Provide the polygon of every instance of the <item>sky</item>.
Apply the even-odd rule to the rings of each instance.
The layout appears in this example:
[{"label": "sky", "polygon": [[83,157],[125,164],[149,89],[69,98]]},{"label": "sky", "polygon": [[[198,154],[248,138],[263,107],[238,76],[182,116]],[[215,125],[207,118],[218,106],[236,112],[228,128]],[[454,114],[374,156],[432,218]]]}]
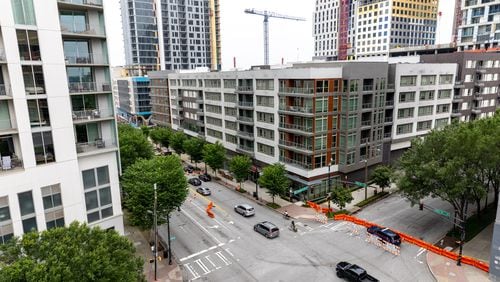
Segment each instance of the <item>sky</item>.
[{"label": "sky", "polygon": [[[225,71],[233,68],[233,58],[236,58],[236,68],[241,69],[248,68],[253,65],[260,65],[264,63],[263,29],[263,17],[244,13],[245,8],[254,8],[258,10],[265,10],[285,15],[305,18],[307,21],[296,21],[274,18],[269,18],[269,64],[281,64],[282,58],[285,63],[310,60],[314,54],[313,26],[312,22],[315,0],[220,0],[221,14],[222,67]],[[110,62],[112,66],[120,66],[125,63],[123,41],[123,34],[121,25],[120,0],[104,0],[106,24],[110,54]],[[438,21],[437,43],[448,43],[451,39],[451,34],[454,0],[440,0],[439,11],[442,11],[442,15]]]}]

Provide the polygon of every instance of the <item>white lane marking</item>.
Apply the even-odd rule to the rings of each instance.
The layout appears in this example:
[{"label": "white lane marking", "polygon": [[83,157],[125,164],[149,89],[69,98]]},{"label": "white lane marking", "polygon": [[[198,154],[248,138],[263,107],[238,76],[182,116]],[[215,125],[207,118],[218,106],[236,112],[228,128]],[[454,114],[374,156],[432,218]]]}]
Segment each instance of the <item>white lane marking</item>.
[{"label": "white lane marking", "polygon": [[211,270],[200,260],[202,259],[199,259],[194,261],[195,262],[199,265],[198,266],[205,272],[201,275],[205,275],[211,272]]},{"label": "white lane marking", "polygon": [[207,228],[213,229],[217,229],[220,227],[218,225],[214,225],[212,226],[207,226]]},{"label": "white lane marking", "polygon": [[226,248],[225,251],[233,257],[235,256],[229,251],[229,248]]},{"label": "white lane marking", "polygon": [[215,217],[214,220],[220,224],[220,225],[228,230],[230,230],[229,227],[228,227],[223,223],[217,219]]},{"label": "white lane marking", "polygon": [[180,259],[179,261],[181,261],[181,262],[188,259],[195,257],[204,253],[210,250],[212,250],[218,247],[225,245],[225,243],[221,243],[221,244],[214,246],[213,246],[209,248],[190,255]]},{"label": "white lane marking", "polygon": [[222,242],[218,239],[212,234],[204,227],[199,223],[190,215],[183,209],[180,211],[185,214],[188,217],[203,230],[209,235],[218,243],[220,244]]},{"label": "white lane marking", "polygon": [[216,270],[221,268],[222,267],[218,266],[213,262],[212,263],[212,259],[211,261],[209,257],[211,256],[207,255],[209,256],[205,256],[205,259],[211,263],[212,265]]},{"label": "white lane marking", "polygon": [[348,223],[344,222],[342,222],[330,228],[330,230],[333,230],[334,231],[346,225]]},{"label": "white lane marking", "polygon": [[335,224],[335,222],[331,222],[333,223],[325,224],[324,224],[319,227],[329,228],[331,228],[329,227]]},{"label": "white lane marking", "polygon": [[223,255],[221,251],[214,253],[227,265],[233,264],[230,262],[232,261],[230,261]]},{"label": "white lane marking", "polygon": [[423,264],[423,260],[422,262],[419,258],[420,254],[421,255],[428,250],[424,249],[425,248],[420,248],[419,251],[415,257],[416,260],[421,264]]},{"label": "white lane marking", "polygon": [[198,274],[194,269],[193,267],[188,264],[190,263],[185,264],[186,267],[189,271],[193,277],[192,281],[193,280],[194,280],[200,277],[200,275],[198,275]]},{"label": "white lane marking", "polygon": [[231,239],[227,242],[230,243],[231,243],[235,241],[235,239]]},{"label": "white lane marking", "polygon": [[216,246],[220,247],[222,246],[225,245],[225,243],[221,243]]},{"label": "white lane marking", "polygon": [[212,250],[216,248],[217,248],[217,246],[213,246],[209,248],[208,249],[208,250]]}]

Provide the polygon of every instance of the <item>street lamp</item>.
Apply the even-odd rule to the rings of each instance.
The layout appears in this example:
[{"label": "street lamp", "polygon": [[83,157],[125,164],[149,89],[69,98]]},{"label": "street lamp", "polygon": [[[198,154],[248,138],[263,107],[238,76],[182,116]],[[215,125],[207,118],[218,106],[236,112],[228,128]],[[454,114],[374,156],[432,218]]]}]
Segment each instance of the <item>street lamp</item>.
[{"label": "street lamp", "polygon": [[171,265],[172,263],[171,245],[170,225],[169,224],[170,213],[168,213],[167,216],[167,227],[168,245],[168,254],[169,260],[168,264]]},{"label": "street lamp", "polygon": [[368,160],[366,159],[364,160],[365,166],[365,171],[364,180],[365,196],[365,201],[367,198],[367,190],[368,184],[367,186],[368,172],[368,164],[367,166]]},{"label": "street lamp", "polygon": [[157,265],[158,249],[157,236],[158,238],[157,225],[157,185],[155,182],[154,187],[154,212],[153,210],[154,216],[154,237],[155,235],[154,242],[154,276],[155,282],[157,279]]},{"label": "street lamp", "polygon": [[328,198],[328,212],[330,211],[331,199],[331,166],[333,161],[331,158],[330,161],[328,165],[328,194],[327,192]]}]

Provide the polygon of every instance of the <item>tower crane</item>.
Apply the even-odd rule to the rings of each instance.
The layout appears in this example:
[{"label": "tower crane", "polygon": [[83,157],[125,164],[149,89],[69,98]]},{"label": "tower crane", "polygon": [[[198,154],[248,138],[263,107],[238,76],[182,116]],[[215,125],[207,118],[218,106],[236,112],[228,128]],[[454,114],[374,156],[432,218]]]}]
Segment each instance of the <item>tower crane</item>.
[{"label": "tower crane", "polygon": [[284,15],[268,11],[262,11],[258,10],[251,8],[253,9],[245,9],[244,12],[248,14],[250,14],[259,15],[264,17],[263,23],[264,31],[264,64],[267,65],[269,64],[269,24],[268,22],[270,17],[276,18],[292,20],[299,21],[304,21],[306,20],[304,18]]}]

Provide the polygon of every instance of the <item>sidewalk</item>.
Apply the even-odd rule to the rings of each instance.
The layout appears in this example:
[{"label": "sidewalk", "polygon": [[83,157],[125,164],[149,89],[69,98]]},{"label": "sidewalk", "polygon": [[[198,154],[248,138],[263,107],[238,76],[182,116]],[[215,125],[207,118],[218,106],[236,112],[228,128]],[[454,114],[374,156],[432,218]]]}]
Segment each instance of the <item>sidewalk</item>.
[{"label": "sidewalk", "polygon": [[446,282],[450,281],[463,282],[485,282],[490,281],[487,273],[469,265],[462,264],[462,266],[457,266],[455,261],[452,260],[440,255],[431,252],[427,252],[426,260],[429,268],[431,272],[435,278],[437,282]]},{"label": "sidewalk", "polygon": [[[154,263],[150,263],[149,260],[153,258],[152,252],[148,240],[144,236],[142,232],[136,227],[130,226],[124,222],[125,235],[128,239],[132,241],[136,249],[137,255],[141,257],[144,261],[144,265],[143,270],[147,281],[154,281]],[[172,260],[172,265],[168,265],[168,259],[162,259],[163,260],[157,262],[157,281],[183,281],[182,274],[180,269],[174,260]]]}]

